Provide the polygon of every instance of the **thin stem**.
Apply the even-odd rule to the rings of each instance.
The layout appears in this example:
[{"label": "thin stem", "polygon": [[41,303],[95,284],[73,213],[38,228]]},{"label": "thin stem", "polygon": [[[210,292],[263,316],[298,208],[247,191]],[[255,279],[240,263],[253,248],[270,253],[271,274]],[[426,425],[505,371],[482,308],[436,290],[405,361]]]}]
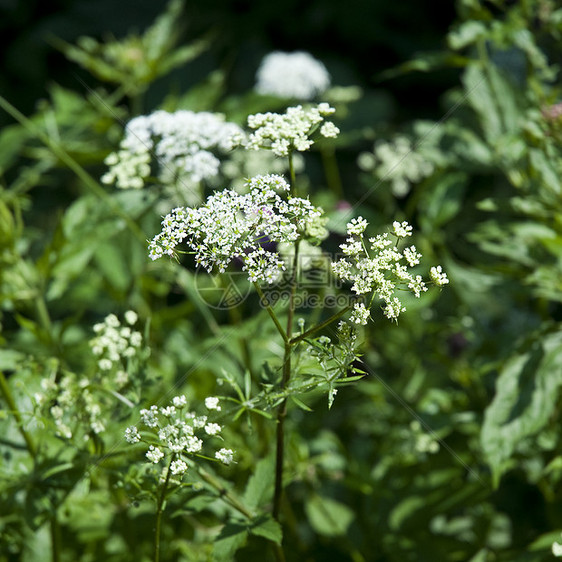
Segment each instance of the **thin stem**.
[{"label": "thin stem", "polygon": [[267,304],[267,300],[261,288],[257,282],[254,282],[254,285],[262,303],[265,307],[267,311],[274,323],[276,327],[283,339],[286,344],[289,340],[288,337],[280,323],[272,307]]},{"label": "thin stem", "polygon": [[23,425],[23,420],[14,400],[4,374],[0,370],[0,390],[10,410],[16,421],[17,427],[25,442],[28,451],[33,459],[35,460],[37,453],[35,446],[30,436],[25,429]]},{"label": "thin stem", "polygon": [[[285,398],[278,408],[276,434],[276,452],[275,483],[273,505],[273,516],[278,521],[283,490],[284,443],[284,424],[287,413],[287,399]],[[299,248],[299,240],[296,240],[290,282],[290,295],[289,304],[284,351],[284,355],[281,388],[282,392],[287,386],[291,376],[291,351],[292,345],[290,341],[293,327],[294,307],[294,299],[296,288],[296,281],[298,264]]]},{"label": "thin stem", "polygon": [[51,546],[52,558],[52,562],[59,562],[60,558],[60,529],[55,512],[51,517],[50,522]]},{"label": "thin stem", "polygon": [[291,187],[291,192],[294,196],[298,196],[298,194],[296,184],[296,176],[294,166],[293,155],[292,151],[289,151],[288,158],[289,171]]},{"label": "thin stem", "polygon": [[176,455],[172,455],[169,463],[167,469],[166,477],[159,496],[157,504],[155,531],[154,562],[159,562],[160,552],[160,546],[161,524],[163,512],[164,511],[163,507],[165,500],[166,493],[170,478],[171,471],[170,467]]},{"label": "thin stem", "polygon": [[253,519],[254,515],[249,509],[240,502],[240,500],[229,491],[213,476],[198,466],[198,472],[203,480],[213,487],[219,494],[221,498],[225,500],[229,505],[238,511],[248,519]]},{"label": "thin stem", "polygon": [[[279,521],[279,516],[281,501],[283,490],[284,443],[284,423],[287,412],[287,399],[284,399],[278,408],[276,432],[276,455],[275,478],[275,482],[272,514],[275,520]],[[291,370],[291,344],[286,341],[285,346],[283,368],[282,388],[284,390],[290,378]]]},{"label": "thin stem", "polygon": [[290,339],[289,343],[292,345],[295,345],[313,334],[319,331],[333,322],[342,316],[353,307],[353,304],[350,304],[343,309],[329,317],[328,319],[299,335]]},{"label": "thin stem", "polygon": [[321,155],[324,168],[325,174],[329,189],[339,198],[343,198],[343,191],[341,179],[335,155],[335,149],[331,146],[329,147],[323,147],[321,150]]}]

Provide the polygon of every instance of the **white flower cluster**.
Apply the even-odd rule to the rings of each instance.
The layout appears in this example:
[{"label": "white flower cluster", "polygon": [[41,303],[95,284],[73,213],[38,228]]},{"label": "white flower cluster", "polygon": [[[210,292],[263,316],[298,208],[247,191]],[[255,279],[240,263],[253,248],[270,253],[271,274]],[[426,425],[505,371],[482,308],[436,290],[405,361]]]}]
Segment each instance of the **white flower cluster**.
[{"label": "white flower cluster", "polygon": [[35,393],[34,398],[36,405],[47,414],[54,423],[56,435],[66,439],[71,439],[80,435],[82,440],[88,440],[92,434],[100,434],[105,430],[104,415],[107,406],[94,391],[88,379],[84,377],[79,379],[74,373],[66,372],[57,379],[53,378],[44,378],[41,382],[42,392]]},{"label": "white flower cluster", "polygon": [[378,141],[374,146],[373,153],[364,153],[359,156],[358,164],[365,171],[373,170],[377,177],[383,180],[391,182],[392,193],[397,197],[404,197],[410,191],[411,183],[417,183],[432,174],[434,170],[434,164],[425,156],[416,152],[412,143],[406,136],[398,136],[391,142]]},{"label": "white flower cluster", "polygon": [[110,314],[100,323],[95,324],[93,328],[96,335],[90,342],[90,346],[94,355],[98,358],[98,366],[100,370],[106,372],[115,371],[115,379],[119,386],[123,386],[127,383],[128,377],[125,367],[128,360],[138,355],[142,348],[143,341],[142,334],[131,327],[137,322],[138,316],[134,311],[128,310],[124,316],[127,325],[123,326],[115,314]]},{"label": "white flower cluster", "polygon": [[148,349],[143,346],[143,339],[140,333],[131,328],[137,321],[139,316],[131,309],[124,314],[126,326],[122,326],[120,320],[113,314],[108,315],[102,323],[95,324],[93,328],[96,335],[89,343],[98,368],[91,378],[79,377],[71,372],[54,369],[52,374],[41,381],[42,392],[34,394],[35,403],[42,414],[54,422],[56,434],[61,437],[87,440],[94,434],[100,434],[106,429],[108,412],[116,412],[115,397],[119,396],[121,402],[132,406],[124,390],[131,382],[134,388],[136,380],[128,374],[135,374],[142,366],[142,362],[147,356]]},{"label": "white flower cluster", "polygon": [[[185,395],[175,396],[167,407],[158,407],[154,405],[149,408],[140,411],[141,422],[148,430],[149,434],[145,438],[136,426],[130,426],[125,431],[125,440],[132,444],[144,442],[149,446],[145,456],[150,463],[157,464],[167,456],[170,460],[170,470],[173,475],[181,477],[188,469],[188,458],[201,454],[205,444],[205,440],[214,437],[221,439],[220,434],[222,426],[209,420],[207,415],[197,416],[194,412],[187,410],[187,399]],[[222,448],[215,452],[215,458],[225,464],[231,464],[234,453],[231,449]],[[215,397],[207,397],[205,403],[209,414],[220,411],[219,399]]]},{"label": "white flower cluster", "polygon": [[278,156],[287,156],[289,152],[294,150],[302,152],[308,150],[313,143],[311,137],[318,129],[321,135],[328,138],[334,138],[339,134],[339,130],[333,123],[328,121],[321,124],[325,117],[334,113],[335,109],[326,103],[321,103],[317,106],[305,109],[301,106],[289,107],[284,114],[279,114],[268,112],[248,116],[248,126],[254,130],[248,140],[246,148],[256,150],[263,148],[270,149]]},{"label": "white flower cluster", "polygon": [[309,53],[301,51],[290,53],[276,51],[269,54],[263,59],[256,76],[257,81],[255,89],[260,94],[277,96],[283,98],[292,98],[300,100],[310,100],[327,89],[330,84],[330,76],[324,64],[313,57]]},{"label": "white flower cluster", "polygon": [[225,122],[223,115],[206,112],[194,112],[186,110],[180,110],[174,113],[159,110],[149,115],[136,117],[128,123],[119,151],[110,154],[104,162],[111,168],[101,179],[104,184],[116,183],[117,187],[126,189],[131,188],[141,189],[151,174],[152,154],[159,165],[158,179],[165,184],[172,184],[178,181],[189,180],[196,182],[215,176],[219,172],[220,161],[212,151],[217,149],[225,151],[240,143],[244,136],[243,131],[234,123]]},{"label": "white flower cluster", "polygon": [[[368,308],[362,300],[354,304],[351,320],[359,324],[366,324],[370,316],[370,304],[376,296],[384,302],[383,313],[388,319],[397,319],[400,314],[406,310],[396,295],[396,290],[406,288],[419,298],[422,292],[428,291],[421,275],[412,276],[407,269],[419,264],[421,255],[414,246],[407,247],[401,252],[397,249],[397,244],[389,238],[388,232],[368,239],[369,247],[362,238],[368,224],[366,220],[360,217],[351,221],[347,226],[348,239],[340,246],[345,256],[332,264],[333,271],[343,280],[352,282],[351,290],[358,295],[371,295]],[[406,222],[393,222],[393,234],[398,240],[412,235],[412,227]],[[449,282],[439,266],[432,269],[431,279],[435,284],[442,285]]]},{"label": "white flower cluster", "polygon": [[176,208],[162,220],[163,231],[150,242],[149,256],[154,260],[165,255],[173,256],[177,245],[184,242],[194,251],[197,264],[211,272],[215,266],[222,273],[234,258],[239,258],[243,263],[243,270],[247,272],[250,281],[265,281],[272,284],[286,267],[278,253],[263,249],[261,243],[266,240],[273,242],[295,242],[306,229],[308,222],[321,215],[323,210],[314,206],[306,199],[291,197],[285,200],[276,191],[289,191],[289,185],[281,176],[273,175],[252,177],[247,183],[249,192],[243,195],[230,190],[215,193],[200,208]]}]

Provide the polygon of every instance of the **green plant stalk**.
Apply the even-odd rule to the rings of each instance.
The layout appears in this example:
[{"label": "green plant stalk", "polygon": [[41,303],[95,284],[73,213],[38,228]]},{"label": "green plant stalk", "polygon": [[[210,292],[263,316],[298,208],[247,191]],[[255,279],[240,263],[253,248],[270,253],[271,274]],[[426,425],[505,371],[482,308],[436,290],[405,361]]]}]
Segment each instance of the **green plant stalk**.
[{"label": "green plant stalk", "polygon": [[159,562],[160,556],[160,546],[161,526],[163,511],[164,511],[163,507],[167,488],[169,483],[171,471],[170,472],[170,467],[176,455],[172,455],[169,463],[167,469],[166,477],[159,496],[157,503],[155,530],[154,553],[154,562]]},{"label": "green plant stalk", "polygon": [[219,496],[231,506],[247,518],[251,520],[255,516],[247,507],[242,504],[238,498],[229,491],[214,477],[203,469],[198,466],[198,472],[202,479],[215,489],[219,494]]},{"label": "green plant stalk", "polygon": [[[287,335],[280,323],[278,318],[271,306],[265,305],[266,310],[273,321],[276,327],[283,339],[286,344],[289,340]],[[254,286],[263,304],[266,302],[265,296],[258,283],[254,281]]]},{"label": "green plant stalk", "polygon": [[[285,398],[278,408],[276,434],[276,458],[274,495],[272,512],[274,519],[279,520],[279,515],[283,490],[284,445],[284,424],[287,413],[287,398]],[[299,249],[299,240],[296,240],[290,282],[290,294],[284,350],[281,388],[282,392],[288,385],[291,375],[291,359],[292,345],[290,341],[293,327],[294,307],[294,301],[298,263]]]},{"label": "green plant stalk", "polygon": [[324,321],[301,334],[295,337],[291,338],[289,342],[291,345],[295,345],[304,340],[315,333],[326,327],[338,319],[345,314],[345,313],[353,308],[353,304],[347,306],[338,312],[334,314]]},{"label": "green plant stalk", "polygon": [[296,184],[296,178],[294,166],[293,155],[292,151],[289,151],[288,158],[289,171],[291,186],[291,192],[294,196],[298,196],[298,194]]},{"label": "green plant stalk", "polygon": [[75,173],[90,190],[93,193],[107,204],[110,209],[118,216],[123,219],[131,231],[144,243],[147,241],[145,235],[135,222],[117,205],[93,177],[61,147],[58,143],[54,142],[37,127],[31,120],[26,117],[7,101],[4,97],[0,96],[0,107],[4,110],[17,121],[31,132],[47,146],[55,156],[61,160],[65,165]]},{"label": "green plant stalk", "polygon": [[336,197],[343,198],[343,190],[342,183],[337,163],[333,146],[323,147],[320,151],[327,183],[329,188]]}]

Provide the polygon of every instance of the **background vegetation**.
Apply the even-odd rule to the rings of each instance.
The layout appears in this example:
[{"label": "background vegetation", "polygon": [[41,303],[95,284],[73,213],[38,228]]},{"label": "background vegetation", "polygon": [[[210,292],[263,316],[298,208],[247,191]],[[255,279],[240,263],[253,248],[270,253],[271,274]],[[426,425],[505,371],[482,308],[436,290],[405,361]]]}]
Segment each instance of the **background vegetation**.
[{"label": "background vegetation", "polygon": [[[219,112],[243,126],[248,113],[285,108],[287,101],[254,94],[254,75],[263,56],[272,50],[307,50],[326,64],[335,86],[349,87],[332,94],[340,134],[333,153],[319,145],[308,157],[303,175],[312,200],[330,212],[330,244],[338,246],[343,224],[338,215],[349,203],[376,228],[397,220],[409,220],[420,234],[416,244],[432,262],[442,263],[451,281],[445,290],[411,305],[396,325],[377,317],[362,333],[364,379],[341,389],[331,410],[322,396],[306,396],[306,409],[293,405],[288,416],[287,484],[283,531],[287,560],[535,562],[552,559],[551,546],[562,530],[562,443],[560,438],[562,369],[562,107],[561,103],[562,11],[554,1],[457,0],[428,11],[419,2],[285,1],[281,12],[273,3],[207,1],[185,3],[111,2],[5,3],[0,25],[8,45],[2,52],[0,135],[0,367],[3,374],[0,444],[0,560],[7,560],[76,560],[151,560],[153,546],[154,504],[140,454],[131,453],[121,436],[134,415],[126,402],[146,408],[174,389],[197,400],[209,395],[234,395],[229,384],[253,393],[265,379],[278,335],[253,295],[229,312],[212,309],[198,296],[195,269],[148,261],[146,241],[156,234],[167,205],[157,188],[127,191],[100,185],[106,155],[116,149],[128,119],[161,108]],[[203,480],[169,498],[162,533],[162,560],[273,559],[269,544],[276,532],[242,526],[213,487]],[[272,429],[260,416],[243,415],[228,424],[228,438],[239,454],[235,466],[209,469],[222,485],[252,505],[268,508]],[[90,345],[94,325],[113,312],[121,318],[130,308],[137,312],[147,352],[125,367],[132,379],[121,402],[99,372]],[[106,413],[104,434],[68,439],[59,437],[50,411],[39,406],[34,394],[46,391],[43,380],[74,385],[84,376]],[[74,423],[80,424],[78,393]]]}]

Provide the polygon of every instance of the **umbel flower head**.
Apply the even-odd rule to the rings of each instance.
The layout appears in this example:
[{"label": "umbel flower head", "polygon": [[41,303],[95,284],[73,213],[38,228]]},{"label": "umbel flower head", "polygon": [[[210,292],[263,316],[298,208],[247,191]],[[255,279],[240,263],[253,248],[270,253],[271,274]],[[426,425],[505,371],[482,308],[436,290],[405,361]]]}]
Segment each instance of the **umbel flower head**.
[{"label": "umbel flower head", "polygon": [[159,165],[158,176],[162,183],[169,184],[178,179],[191,180],[196,182],[213,177],[219,172],[220,161],[212,151],[228,151],[243,138],[243,131],[236,125],[225,121],[223,115],[206,112],[196,112],[181,110],[174,113],[159,110],[149,115],[136,117],[127,124],[125,136],[121,142],[119,151],[110,154],[104,162],[111,168],[102,178],[102,182],[108,184],[116,183],[118,188],[143,188],[146,179],[150,176],[153,155]]},{"label": "umbel flower head", "polygon": [[299,100],[311,100],[318,94],[322,93],[330,86],[330,76],[324,64],[313,57],[309,53],[301,51],[290,53],[277,51],[269,54],[263,59],[256,76],[257,81],[255,89],[259,94],[271,95],[283,98],[293,98]]},{"label": "umbel flower head", "polygon": [[314,142],[311,137],[318,129],[322,136],[328,138],[336,138],[340,130],[330,121],[323,122],[325,117],[334,113],[335,109],[327,103],[321,103],[316,106],[307,108],[301,106],[289,107],[284,114],[266,112],[248,116],[248,126],[254,130],[247,142],[246,148],[256,150],[263,148],[270,149],[277,155],[283,157],[288,155],[292,151],[302,152],[308,150]]},{"label": "umbel flower head", "polygon": [[215,266],[220,272],[224,272],[229,263],[236,257],[243,261],[243,270],[247,272],[250,281],[265,281],[272,284],[286,267],[278,253],[263,249],[262,244],[265,240],[275,242],[295,242],[306,230],[307,224],[322,214],[322,210],[312,205],[308,199],[291,197],[286,200],[277,193],[289,191],[289,184],[279,175],[255,176],[247,182],[249,192],[243,195],[230,190],[218,192],[208,198],[205,204],[197,208],[182,207],[174,209],[162,222],[163,229],[149,244],[149,256],[154,260],[164,255],[174,256],[177,245],[183,242],[194,252],[196,263],[211,272]]},{"label": "umbel flower head", "polygon": [[[213,440],[222,440],[221,434],[222,426],[215,422],[210,420],[209,416],[221,411],[218,398],[209,396],[205,401],[207,414],[199,416],[187,408],[188,403],[185,394],[173,398],[169,406],[161,407],[153,405],[149,408],[140,410],[142,434],[137,426],[131,426],[126,429],[124,436],[126,441],[132,444],[142,442],[146,443],[148,447],[145,455],[149,463],[158,464],[166,457],[170,460],[170,472],[174,475],[180,477],[186,473],[193,457],[202,455],[209,448],[208,441]],[[233,460],[234,453],[231,449],[221,448],[215,452],[214,457],[219,461],[225,464],[230,464]]]},{"label": "umbel flower head", "polygon": [[[396,240],[389,239],[389,232],[368,239],[368,244],[362,239],[368,223],[361,217],[352,220],[347,226],[348,237],[345,243],[340,245],[344,256],[332,264],[332,269],[341,279],[352,283],[351,289],[357,296],[367,296],[367,306],[361,301],[355,303],[351,318],[354,323],[367,324],[370,314],[370,305],[376,296],[383,301],[383,312],[386,317],[393,320],[406,310],[397,295],[398,290],[410,290],[418,299],[422,292],[427,291],[427,286],[420,275],[413,276],[407,269],[418,265],[422,256],[413,245],[400,250],[397,245],[398,239],[404,239],[412,235],[412,227],[406,222],[394,222],[392,235]],[[431,281],[439,287],[449,283],[447,276],[442,270],[441,266],[431,268]]]}]

